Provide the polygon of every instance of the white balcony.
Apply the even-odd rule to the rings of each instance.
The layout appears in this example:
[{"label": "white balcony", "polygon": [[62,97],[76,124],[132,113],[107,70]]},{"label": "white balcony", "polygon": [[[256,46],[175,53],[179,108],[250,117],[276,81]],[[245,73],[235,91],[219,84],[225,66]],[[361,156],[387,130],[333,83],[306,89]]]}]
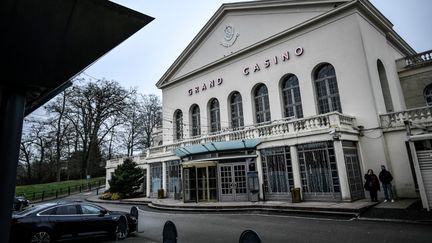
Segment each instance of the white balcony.
[{"label": "white balcony", "polygon": [[405,120],[415,124],[427,127],[428,126],[432,126],[432,106],[427,106],[425,107],[416,108],[397,112],[394,112],[380,115],[381,126],[385,132],[386,131],[404,128],[405,126]]},{"label": "white balcony", "polygon": [[342,114],[338,112],[334,112],[325,114],[298,119],[283,119],[264,124],[259,124],[252,126],[247,126],[240,130],[228,130],[222,131],[216,134],[207,134],[166,145],[158,146],[149,148],[147,155],[152,156],[163,153],[172,153],[175,149],[196,144],[201,144],[213,142],[247,139],[260,138],[264,140],[280,137],[300,136],[316,132],[326,133],[332,127],[337,128],[338,131],[343,132],[357,132],[354,117]]}]

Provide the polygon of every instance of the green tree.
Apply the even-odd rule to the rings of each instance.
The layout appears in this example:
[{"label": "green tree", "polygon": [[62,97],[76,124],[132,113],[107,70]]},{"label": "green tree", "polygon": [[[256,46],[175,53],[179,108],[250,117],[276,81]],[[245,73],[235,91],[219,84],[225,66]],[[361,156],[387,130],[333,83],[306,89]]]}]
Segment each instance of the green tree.
[{"label": "green tree", "polygon": [[135,162],[128,158],[122,164],[118,165],[112,176],[111,180],[109,180],[110,189],[108,190],[112,193],[122,193],[125,197],[129,197],[136,193],[140,188],[144,181],[144,173],[143,169],[139,168]]}]

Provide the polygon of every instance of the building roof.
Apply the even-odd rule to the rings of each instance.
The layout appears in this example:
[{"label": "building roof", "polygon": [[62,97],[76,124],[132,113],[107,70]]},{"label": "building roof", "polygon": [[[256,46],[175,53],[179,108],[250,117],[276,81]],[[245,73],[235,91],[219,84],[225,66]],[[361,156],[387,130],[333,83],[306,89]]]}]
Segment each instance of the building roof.
[{"label": "building roof", "polygon": [[17,1],[7,0],[1,2],[0,15],[0,23],[2,35],[0,43],[2,63],[2,71],[0,88],[5,90],[12,89],[26,94],[26,115],[37,108],[70,85],[73,77],[153,20],[151,17],[124,7],[110,1],[100,0],[88,0],[84,1],[72,0],[46,0],[42,1],[24,0]]},{"label": "building roof", "polygon": [[[416,53],[393,29],[392,23],[383,15],[367,0],[278,0],[272,1],[256,1],[233,3],[223,4],[210,19],[196,36],[170,67],[155,85],[161,89],[179,81],[188,76],[201,72],[221,63],[230,60],[246,53],[254,49],[275,41],[281,38],[295,33],[302,29],[315,25],[328,18],[342,13],[352,8],[356,8],[367,16],[375,24],[386,33],[388,39],[391,42],[406,55],[411,55]],[[312,6],[330,6],[327,11],[300,24],[293,26],[289,26],[281,32],[273,35],[268,38],[261,40],[231,54],[220,58],[210,63],[202,63],[202,66],[186,74],[179,77],[174,77],[177,71],[189,60],[195,49],[199,47],[206,38],[214,29],[217,25],[228,13],[254,10],[261,11],[285,9],[292,9],[300,12],[304,8]]]}]

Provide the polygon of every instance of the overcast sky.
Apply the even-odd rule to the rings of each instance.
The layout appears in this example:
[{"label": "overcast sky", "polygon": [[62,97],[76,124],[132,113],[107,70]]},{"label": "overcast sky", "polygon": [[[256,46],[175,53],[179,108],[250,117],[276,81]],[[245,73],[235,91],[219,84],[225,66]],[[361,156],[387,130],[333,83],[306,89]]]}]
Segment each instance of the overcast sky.
[{"label": "overcast sky", "polygon": [[[142,0],[114,0],[114,2],[156,18],[152,22],[99,60],[85,71],[86,75],[96,78],[104,78],[117,81],[126,88],[135,87],[142,93],[148,94],[153,93],[160,95],[161,93],[154,85],[221,5],[223,3],[239,1],[221,0],[160,0],[156,1]],[[432,29],[431,20],[432,0],[370,0],[392,23],[397,33],[418,52],[432,49]]]}]

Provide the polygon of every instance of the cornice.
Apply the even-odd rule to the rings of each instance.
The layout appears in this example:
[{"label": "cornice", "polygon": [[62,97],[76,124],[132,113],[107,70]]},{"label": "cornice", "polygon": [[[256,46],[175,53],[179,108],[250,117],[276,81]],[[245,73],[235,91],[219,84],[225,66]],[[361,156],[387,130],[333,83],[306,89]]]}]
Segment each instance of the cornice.
[{"label": "cornice", "polygon": [[[221,6],[204,26],[175,61],[168,69],[156,84],[157,88],[161,88],[169,84],[162,83],[167,80],[181,65],[199,44],[210,31],[218,24],[220,20],[230,12],[235,11],[242,11],[258,9],[267,9],[285,7],[311,6],[324,5],[345,3],[351,0],[315,0],[311,1],[305,0],[294,0],[290,1],[284,0],[271,0],[269,1],[254,1],[231,3],[222,4]],[[171,83],[175,80],[171,80],[170,84]],[[219,59],[224,60],[225,58]]]},{"label": "cornice", "polygon": [[[155,85],[159,88],[164,88],[176,83],[189,77],[206,71],[216,66],[245,55],[250,52],[256,49],[267,45],[287,36],[292,35],[300,31],[318,24],[325,20],[349,10],[357,7],[358,10],[375,24],[380,29],[386,34],[387,39],[402,51],[406,56],[416,54],[415,50],[400,37],[393,29],[393,24],[382,14],[367,0],[337,1],[316,0],[314,1],[290,1],[278,0],[276,1],[245,2],[235,3],[223,4],[176,60]],[[342,3],[342,4],[331,10],[274,35],[260,41],[254,44],[244,48],[230,55],[221,58],[183,75],[172,80],[168,83],[163,83],[176,71],[192,52],[203,38],[218,22],[224,15],[230,11],[270,8],[278,6],[287,6],[321,4]]]}]

